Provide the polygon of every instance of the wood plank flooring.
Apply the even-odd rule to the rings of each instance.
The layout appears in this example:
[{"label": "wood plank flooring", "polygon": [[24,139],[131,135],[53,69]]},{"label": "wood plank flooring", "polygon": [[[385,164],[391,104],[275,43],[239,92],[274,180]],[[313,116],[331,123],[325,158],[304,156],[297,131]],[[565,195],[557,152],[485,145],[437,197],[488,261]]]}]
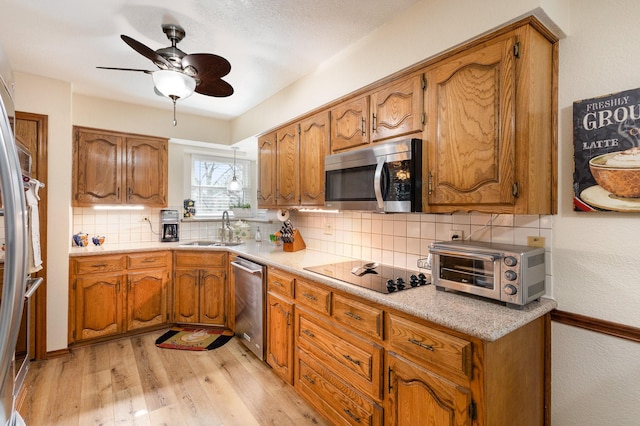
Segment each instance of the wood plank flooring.
[{"label": "wood plank flooring", "polygon": [[223,347],[210,351],[196,352],[162,349],[155,347],[155,341],[164,331],[160,331],[73,349],[69,355],[32,363],[24,384],[27,392],[20,411],[28,426],[53,425],[75,426],[98,425],[242,425],[323,425],[327,424],[293,389],[274,374],[269,366],[259,360],[235,337]]}]

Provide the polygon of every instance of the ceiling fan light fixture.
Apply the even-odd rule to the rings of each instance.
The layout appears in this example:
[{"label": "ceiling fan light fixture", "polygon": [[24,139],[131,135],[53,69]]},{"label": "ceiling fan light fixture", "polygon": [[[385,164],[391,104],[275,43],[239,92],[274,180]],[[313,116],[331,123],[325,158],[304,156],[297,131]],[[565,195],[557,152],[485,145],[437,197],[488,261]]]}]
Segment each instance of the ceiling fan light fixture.
[{"label": "ceiling fan light fixture", "polygon": [[159,70],[153,72],[152,75],[154,84],[157,90],[165,96],[174,99],[184,99],[193,94],[196,86],[196,80],[193,78],[181,72],[172,70]]}]

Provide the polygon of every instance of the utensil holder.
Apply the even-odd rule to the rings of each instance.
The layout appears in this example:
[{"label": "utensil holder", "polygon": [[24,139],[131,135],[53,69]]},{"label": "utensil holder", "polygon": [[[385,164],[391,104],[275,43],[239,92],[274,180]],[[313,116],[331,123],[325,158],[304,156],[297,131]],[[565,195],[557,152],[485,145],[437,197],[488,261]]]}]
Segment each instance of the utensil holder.
[{"label": "utensil holder", "polygon": [[306,245],[300,233],[297,229],[294,229],[293,238],[293,243],[283,243],[283,251],[288,252],[293,252],[305,249]]}]

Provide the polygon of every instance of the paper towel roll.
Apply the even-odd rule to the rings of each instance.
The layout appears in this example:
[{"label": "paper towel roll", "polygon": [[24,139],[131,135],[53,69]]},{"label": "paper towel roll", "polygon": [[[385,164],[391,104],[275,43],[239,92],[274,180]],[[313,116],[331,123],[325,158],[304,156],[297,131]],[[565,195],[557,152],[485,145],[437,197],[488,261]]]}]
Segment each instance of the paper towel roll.
[{"label": "paper towel roll", "polygon": [[284,209],[279,209],[277,210],[268,210],[266,214],[266,218],[271,221],[279,221],[283,222],[287,220],[289,217],[289,211]]}]

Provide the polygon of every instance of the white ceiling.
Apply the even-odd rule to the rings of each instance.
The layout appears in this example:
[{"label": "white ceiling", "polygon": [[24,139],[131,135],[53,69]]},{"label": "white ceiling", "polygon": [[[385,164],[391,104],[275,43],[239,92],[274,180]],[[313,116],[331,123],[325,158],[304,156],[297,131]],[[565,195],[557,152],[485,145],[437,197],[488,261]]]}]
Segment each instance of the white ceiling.
[{"label": "white ceiling", "polygon": [[119,38],[121,34],[127,35],[155,50],[171,45],[160,27],[166,23],[178,24],[186,30],[186,36],[177,46],[187,53],[214,53],[228,59],[232,66],[231,73],[223,78],[234,87],[235,93],[229,98],[217,98],[196,94],[178,103],[182,112],[227,119],[238,116],[313,70],[320,64],[350,44],[361,38],[419,0],[56,0],[0,0],[0,12],[4,18],[0,30],[0,39],[14,70],[70,82],[75,93],[170,109],[171,101],[154,93],[151,76],[143,73],[95,69],[97,66],[156,69],[152,62],[134,51]]}]

